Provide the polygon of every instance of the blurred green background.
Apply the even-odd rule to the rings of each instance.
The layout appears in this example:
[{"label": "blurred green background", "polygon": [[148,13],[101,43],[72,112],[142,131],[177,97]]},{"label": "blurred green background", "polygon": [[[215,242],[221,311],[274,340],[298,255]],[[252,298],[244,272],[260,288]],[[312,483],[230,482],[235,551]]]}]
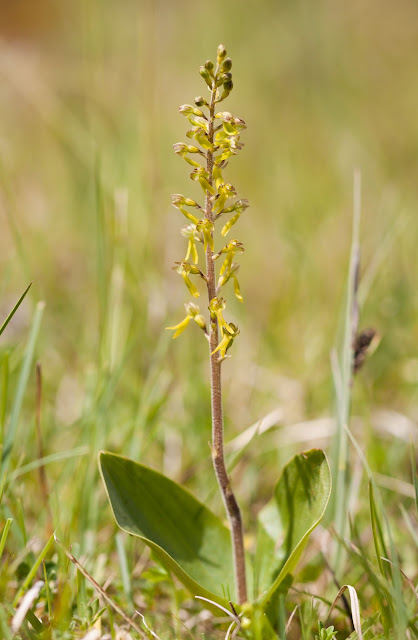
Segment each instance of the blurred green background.
[{"label": "blurred green background", "polygon": [[[238,323],[242,333],[224,367],[226,428],[228,440],[275,408],[281,410],[281,430],[254,445],[251,465],[239,467],[240,493],[256,503],[270,494],[271,484],[256,474],[262,459],[276,479],[278,464],[289,457],[289,449],[329,443],[329,432],[318,442],[309,422],[292,440],[292,424],[332,415],[334,402],[329,353],[339,342],[351,234],[354,168],[362,171],[362,272],[366,295],[359,326],[374,326],[383,339],[356,382],[353,409],[360,438],[378,471],[410,479],[406,467],[408,430],[418,417],[416,386],[418,379],[417,279],[418,125],[418,5],[411,0],[396,3],[354,0],[224,2],[75,0],[71,2],[4,0],[0,3],[0,313],[4,318],[29,281],[34,281],[30,295],[1,339],[0,350],[10,352],[13,387],[37,300],[46,302],[37,353],[44,379],[43,425],[46,454],[84,446],[84,456],[47,467],[63,521],[89,531],[101,520],[112,526],[109,510],[95,496],[105,497],[95,471],[97,450],[105,448],[141,459],[192,485],[198,460],[203,457],[209,478],[209,390],[206,343],[194,326],[173,343],[164,328],[183,319],[187,292],[171,266],[184,256],[183,219],[170,204],[171,192],[197,197],[199,188],[188,179],[189,169],[172,151],[172,144],[185,139],[186,124],[177,107],[206,92],[198,69],[222,41],[233,61],[234,90],[224,107],[247,122],[242,153],[229,164],[227,177],[251,204],[235,230],[247,249],[241,259],[240,282],[246,304],[229,302],[230,318]],[[16,466],[36,459],[34,422],[35,374],[30,379],[13,454]],[[25,475],[24,503],[40,519],[30,487],[36,476]]]}]

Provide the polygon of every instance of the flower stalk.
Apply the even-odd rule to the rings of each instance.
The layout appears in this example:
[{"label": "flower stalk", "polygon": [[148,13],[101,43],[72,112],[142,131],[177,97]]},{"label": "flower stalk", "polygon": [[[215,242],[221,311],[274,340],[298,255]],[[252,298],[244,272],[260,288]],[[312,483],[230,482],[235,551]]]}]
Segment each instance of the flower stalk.
[{"label": "flower stalk", "polygon": [[[173,150],[194,168],[189,178],[199,184],[205,195],[204,206],[199,205],[196,201],[178,194],[172,196],[172,204],[181,211],[189,223],[181,232],[188,241],[186,259],[177,263],[175,269],[182,277],[191,295],[195,298],[200,294],[191,277],[197,276],[205,281],[207,289],[209,317],[208,324],[195,303],[186,305],[186,318],[177,325],[168,328],[175,331],[173,338],[177,338],[193,319],[204,332],[209,342],[211,394],[212,432],[212,459],[215,473],[230,525],[237,601],[241,604],[247,601],[245,557],[241,512],[232,488],[225,462],[221,367],[228,351],[239,333],[238,327],[231,322],[227,322],[223,315],[226,305],[225,299],[219,296],[220,290],[232,279],[234,283],[234,292],[238,300],[243,301],[237,277],[239,265],[233,262],[236,253],[241,253],[245,247],[237,240],[232,240],[216,253],[214,245],[215,222],[232,214],[226,222],[222,221],[221,235],[225,236],[248,206],[248,201],[243,199],[230,203],[236,196],[236,189],[224,180],[223,173],[229,159],[241,149],[240,133],[245,127],[244,121],[225,111],[216,113],[216,105],[224,100],[233,88],[231,69],[232,63],[223,45],[218,45],[216,66],[209,60],[200,69],[200,74],[207,84],[209,91],[209,100],[200,96],[195,99],[195,105],[182,105],[179,110],[189,121],[193,127],[185,134],[197,144],[176,143]],[[195,266],[198,261],[197,245],[202,245],[205,256],[206,274]],[[217,276],[215,262],[222,254],[223,260]],[[196,161],[200,158],[204,159],[203,166]],[[188,207],[194,208],[196,214],[189,212]],[[191,257],[194,265],[187,261]]]}]

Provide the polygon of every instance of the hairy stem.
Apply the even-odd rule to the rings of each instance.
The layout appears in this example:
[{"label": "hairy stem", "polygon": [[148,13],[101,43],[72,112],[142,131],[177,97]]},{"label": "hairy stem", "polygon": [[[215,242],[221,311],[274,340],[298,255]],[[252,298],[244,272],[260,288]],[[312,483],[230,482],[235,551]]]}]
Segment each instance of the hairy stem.
[{"label": "hairy stem", "polygon": [[[212,353],[218,345],[218,323],[215,317],[210,324],[209,346],[210,350],[211,390],[212,429],[212,457],[214,469],[230,525],[233,551],[235,582],[238,602],[241,604],[247,601],[247,594],[245,560],[241,512],[231,486],[225,463],[224,448],[224,434],[221,377],[221,363],[218,353]],[[213,252],[208,244],[206,252],[207,285],[209,302],[216,296],[216,283],[215,266],[212,258]],[[214,114],[217,89],[213,86],[209,108],[209,139],[213,144]],[[212,150],[207,150],[206,155],[206,168],[209,175],[208,181],[212,186],[213,178],[212,173],[214,160]],[[206,197],[205,216],[213,223],[213,203],[210,195],[207,191]]]}]

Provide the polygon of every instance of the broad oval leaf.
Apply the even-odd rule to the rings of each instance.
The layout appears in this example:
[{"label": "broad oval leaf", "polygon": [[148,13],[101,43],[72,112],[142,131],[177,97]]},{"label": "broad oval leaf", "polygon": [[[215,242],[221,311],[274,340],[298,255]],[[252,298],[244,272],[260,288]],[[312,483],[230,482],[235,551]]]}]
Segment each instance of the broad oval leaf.
[{"label": "broad oval leaf", "polygon": [[309,535],[322,519],[331,494],[331,473],[327,459],[323,450],[315,449],[297,455],[285,466],[275,488],[273,499],[267,504],[259,514],[260,532],[256,560],[256,567],[258,574],[258,589],[262,594],[261,601],[265,605],[273,598],[283,581],[294,569],[306,545]]},{"label": "broad oval leaf", "polygon": [[99,465],[112,509],[118,525],[124,530],[142,539],[155,553],[160,560],[193,594],[202,596],[228,607],[228,600],[234,597],[234,576],[230,532],[215,515],[181,486],[155,470],[120,456],[102,451],[99,455]]}]

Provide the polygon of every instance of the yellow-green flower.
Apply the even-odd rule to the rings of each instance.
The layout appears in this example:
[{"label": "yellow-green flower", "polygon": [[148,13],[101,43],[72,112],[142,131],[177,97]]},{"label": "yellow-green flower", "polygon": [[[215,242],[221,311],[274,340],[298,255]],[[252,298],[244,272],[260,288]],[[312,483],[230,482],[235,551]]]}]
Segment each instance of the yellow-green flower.
[{"label": "yellow-green flower", "polygon": [[217,319],[219,327],[226,330],[227,332],[231,333],[234,332],[230,329],[223,316],[223,311],[227,305],[224,298],[213,297],[208,306],[210,312],[213,319]]},{"label": "yellow-green flower", "polygon": [[185,261],[188,261],[191,256],[193,264],[198,264],[198,253],[196,245],[196,241],[201,241],[200,235],[196,229],[195,225],[189,225],[182,228],[181,233],[188,241],[187,252],[185,257]]},{"label": "yellow-green flower", "polygon": [[224,184],[224,180],[222,174],[221,167],[218,165],[214,165],[212,173],[213,177],[213,181],[215,185],[216,189],[219,189]]},{"label": "yellow-green flower", "polygon": [[232,278],[234,281],[234,292],[237,298],[241,302],[243,302],[243,297],[241,293],[238,280],[236,274],[240,266],[232,261],[237,252],[243,252],[244,248],[243,243],[235,239],[224,246],[222,250],[211,257],[214,261],[223,254],[227,254],[219,273],[218,287],[222,287]]},{"label": "yellow-green flower", "polygon": [[221,328],[222,337],[221,341],[211,355],[219,351],[221,360],[227,358],[226,354],[228,350],[232,344],[235,338],[239,335],[240,331],[236,325],[230,322],[227,326]]},{"label": "yellow-green flower", "polygon": [[188,117],[193,114],[197,116],[204,117],[205,117],[203,112],[199,109],[196,108],[191,105],[187,104],[184,104],[179,107],[179,112]]},{"label": "yellow-green flower", "polygon": [[232,278],[234,281],[234,291],[235,295],[240,302],[244,302],[240,289],[239,283],[236,274],[240,266],[236,263],[232,263],[228,269],[228,270],[221,274],[218,280],[218,287],[222,287]]},{"label": "yellow-green flower", "polygon": [[233,239],[226,245],[216,254],[212,255],[212,259],[215,260],[222,254],[227,254],[226,258],[221,268],[220,273],[221,275],[229,268],[232,263],[233,258],[237,252],[243,253],[244,249],[244,244],[236,239]]},{"label": "yellow-green flower", "polygon": [[181,194],[172,194],[171,197],[172,202],[173,206],[178,207],[178,205],[183,205],[193,207],[201,208],[199,204],[194,200],[190,198],[187,198]]},{"label": "yellow-green flower", "polygon": [[186,218],[196,225],[198,222],[198,218],[188,211],[184,206],[199,206],[195,201],[190,199],[186,198],[180,194],[173,194],[171,197],[173,206],[181,211]]},{"label": "yellow-green flower", "polygon": [[175,332],[172,338],[174,339],[178,337],[186,328],[191,320],[195,321],[197,325],[207,333],[206,324],[204,317],[200,312],[199,308],[196,304],[192,303],[186,303],[185,307],[187,315],[181,322],[174,326],[166,327],[166,330],[174,330]]},{"label": "yellow-green flower", "polygon": [[227,184],[220,185],[218,189],[218,196],[214,203],[213,211],[215,215],[222,211],[227,200],[236,196],[236,191],[233,185],[226,183]]},{"label": "yellow-green flower", "polygon": [[216,195],[215,189],[213,187],[208,181],[209,175],[207,171],[201,167],[195,169],[190,175],[191,179],[199,182],[204,192],[208,192],[212,195]]},{"label": "yellow-green flower", "polygon": [[189,274],[195,275],[199,275],[205,279],[205,277],[198,267],[191,265],[188,261],[185,260],[174,263],[179,266],[173,267],[173,270],[177,271],[182,277],[190,293],[195,297],[199,297],[199,293],[196,287],[189,278]]},{"label": "yellow-green flower", "polygon": [[193,145],[188,145],[182,142],[178,142],[173,145],[174,152],[181,157],[185,159],[188,163],[194,167],[202,167],[199,163],[189,158],[186,154],[192,153],[196,153],[204,156],[204,153],[197,147]]},{"label": "yellow-green flower", "polygon": [[196,225],[196,230],[202,233],[203,237],[204,245],[204,251],[206,251],[208,244],[213,252],[214,249],[213,236],[214,225],[208,218],[200,219]]},{"label": "yellow-green flower", "polygon": [[209,139],[207,134],[204,132],[202,128],[198,127],[197,127],[195,131],[193,136],[197,142],[201,145],[202,148],[206,150],[213,150],[213,146]]},{"label": "yellow-green flower", "polygon": [[225,224],[221,231],[222,236],[226,236],[231,228],[237,221],[242,213],[249,205],[248,200],[244,199],[237,201],[233,206],[232,210],[236,211],[235,215]]}]

